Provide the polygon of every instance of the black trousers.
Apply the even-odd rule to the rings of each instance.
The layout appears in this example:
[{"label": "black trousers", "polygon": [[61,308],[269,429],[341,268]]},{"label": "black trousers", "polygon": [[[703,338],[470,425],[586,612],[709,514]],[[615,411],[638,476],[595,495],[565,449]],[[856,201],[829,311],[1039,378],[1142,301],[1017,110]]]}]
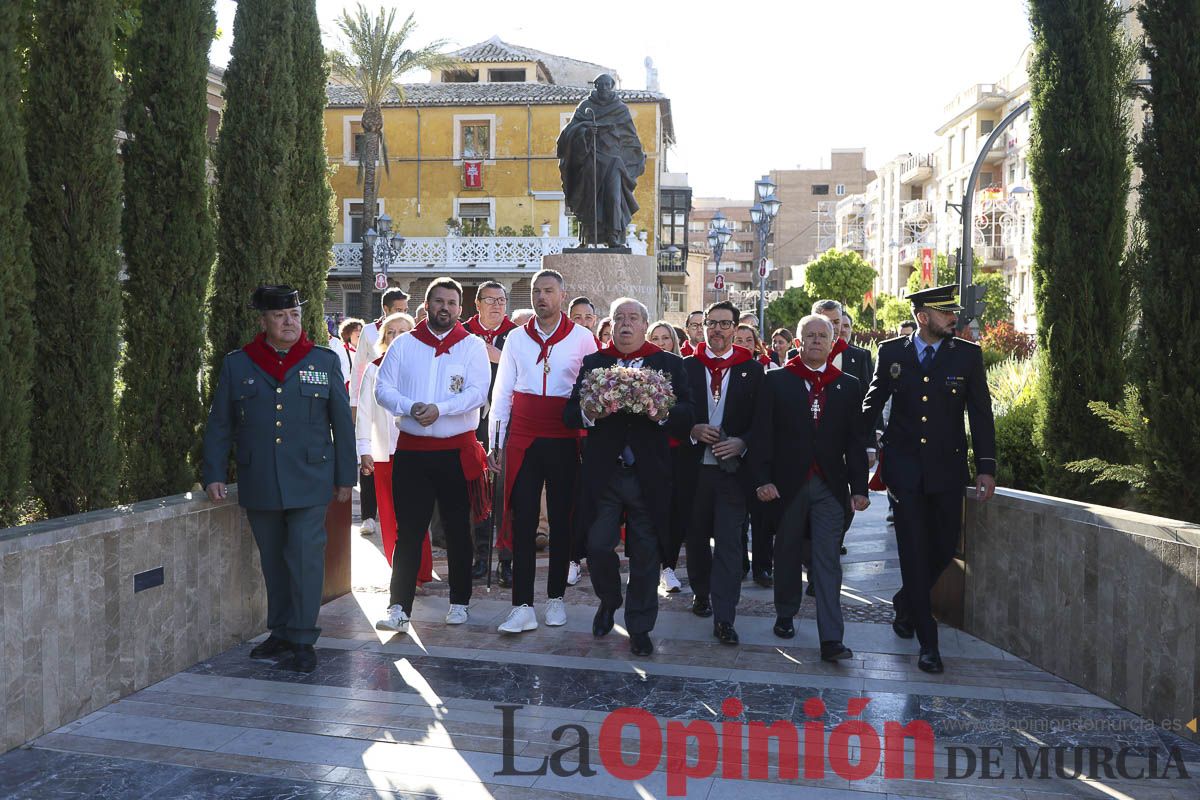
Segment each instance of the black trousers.
[{"label": "black trousers", "polygon": [[959,488],[951,491],[933,493],[889,488],[889,496],[894,504],[894,520],[903,586],[893,599],[897,617],[908,620],[914,627],[922,649],[939,647],[937,625],[932,616],[930,594],[942,572],[952,560],[960,537],[963,508],[963,490]]},{"label": "black trousers", "polygon": [[634,469],[618,467],[598,498],[595,516],[587,529],[589,571],[594,590],[602,603],[611,608],[619,608],[622,604],[620,562],[616,553],[623,519],[626,531],[625,552],[629,559],[629,580],[625,600],[625,623],[628,633],[649,633],[653,628],[657,619],[660,545],[649,510]]},{"label": "black trousers", "polygon": [[[399,604],[411,616],[423,539],[432,519],[435,500],[438,505],[444,526],[449,572],[450,604],[468,604],[471,596],[472,544],[469,501],[458,450],[439,451],[398,451],[394,460],[393,497],[397,511],[398,537],[393,559],[389,606]],[[399,513],[401,509],[408,509],[409,513]]]},{"label": "black trousers", "polygon": [[376,518],[378,514],[377,502],[375,484],[373,475],[363,475],[360,470],[359,477],[360,499],[360,517],[363,521]]},{"label": "black trousers", "polygon": [[772,572],[774,563],[774,547],[776,519],[774,514],[770,513],[763,503],[756,498],[752,498],[749,502],[749,513],[752,530],[751,550],[752,566],[754,572]]},{"label": "black trousers", "polygon": [[533,605],[536,568],[536,538],[540,514],[542,490],[546,491],[549,528],[549,553],[548,598],[564,597],[571,551],[572,511],[579,470],[578,439],[539,438],[534,440],[527,450],[513,485],[510,502],[511,508],[513,555],[513,606]]},{"label": "black trousers", "polygon": [[[671,486],[671,500],[670,539],[664,556],[663,567],[668,567],[674,570],[678,567],[678,558],[687,536],[689,518],[691,513],[690,500],[695,487],[685,486],[679,476],[683,474],[679,461],[687,457],[685,448],[681,446],[670,449],[673,472]],[[691,572],[691,552],[689,547],[689,581]]]},{"label": "black trousers", "polygon": [[[739,599],[745,548],[742,542],[742,527],[746,514],[746,498],[741,484],[736,475],[726,473],[714,465],[700,465],[694,502],[688,527],[689,535],[688,549],[689,581],[696,596],[711,596],[715,622],[733,623]],[[708,561],[708,569],[692,571],[693,551],[701,555],[701,561]],[[709,540],[715,541],[715,548],[710,550]]]}]

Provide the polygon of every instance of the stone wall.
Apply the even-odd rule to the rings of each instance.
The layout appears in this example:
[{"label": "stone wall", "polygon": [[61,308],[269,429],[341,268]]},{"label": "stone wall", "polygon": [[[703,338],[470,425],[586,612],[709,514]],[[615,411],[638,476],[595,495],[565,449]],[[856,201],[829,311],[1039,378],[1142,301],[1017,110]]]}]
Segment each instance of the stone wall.
[{"label": "stone wall", "polygon": [[652,322],[659,304],[657,294],[657,262],[653,256],[607,253],[602,250],[596,253],[565,253],[545,256],[542,261],[543,268],[558,270],[565,278],[567,297],[588,296],[595,305],[597,316],[603,318],[609,314],[610,303],[624,295],[640,301],[650,310]]},{"label": "stone wall", "polygon": [[[215,505],[202,496],[182,495],[0,531],[0,741],[2,753],[261,633],[265,627],[265,599],[257,552],[245,515],[236,502],[236,487],[231,487],[230,500]],[[162,583],[135,591],[135,575],[162,568]],[[139,586],[155,582],[153,573],[139,577]]]},{"label": "stone wall", "polygon": [[[970,633],[1085,688],[1148,719],[1182,726],[1194,718],[1200,705],[1200,637],[1196,636],[1200,607],[1200,525],[1010,490],[1001,490],[986,504],[965,502],[963,628]],[[1183,727],[1178,734],[1199,741],[1197,734]]]}]

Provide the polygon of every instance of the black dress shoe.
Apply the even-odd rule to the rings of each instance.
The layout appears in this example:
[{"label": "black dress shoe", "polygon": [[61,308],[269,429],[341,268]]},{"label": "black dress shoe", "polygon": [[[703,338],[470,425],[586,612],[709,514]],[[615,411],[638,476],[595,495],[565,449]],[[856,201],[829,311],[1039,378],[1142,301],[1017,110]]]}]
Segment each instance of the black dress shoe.
[{"label": "black dress shoe", "polygon": [[650,656],[654,649],[653,644],[648,633],[630,633],[630,649],[632,654],[636,656]]},{"label": "black dress shoe", "polygon": [[807,584],[805,591],[805,595],[809,597],[815,597],[815,592],[813,584],[810,580]]},{"label": "black dress shoe", "polygon": [[848,552],[846,547],[841,545],[840,550],[840,555],[846,555]]},{"label": "black dress shoe", "polygon": [[908,619],[897,614],[893,617],[892,627],[895,634],[899,637],[905,639],[912,639],[915,634],[915,628]]},{"label": "black dress shoe", "polygon": [[832,662],[851,658],[853,655],[852,651],[839,641],[821,642],[821,654],[820,656],[823,661]]},{"label": "black dress shoe", "polygon": [[305,673],[309,673],[313,672],[317,665],[317,659],[313,645],[296,645],[291,659],[283,664],[289,670]]},{"label": "black dress shoe", "polygon": [[774,585],[773,578],[770,572],[763,570],[755,572],[754,577],[754,582],[758,585],[764,588],[772,588]]},{"label": "black dress shoe", "polygon": [[476,560],[473,566],[471,574],[473,579],[481,579],[486,577],[489,565],[487,561],[481,560]]},{"label": "black dress shoe", "polygon": [[886,522],[890,523],[894,523],[894,513],[890,511],[889,512],[886,517]]},{"label": "black dress shoe", "polygon": [[511,561],[499,561],[498,584],[501,588],[512,588],[512,565]]},{"label": "black dress shoe", "polygon": [[939,674],[944,672],[944,666],[939,653],[936,649],[922,649],[918,657],[917,666],[923,671],[928,673]]},{"label": "black dress shoe", "polygon": [[249,655],[251,659],[262,660],[272,660],[281,655],[290,654],[293,648],[292,644],[286,640],[271,634],[267,639],[260,643],[251,650]]},{"label": "black dress shoe", "polygon": [[710,617],[713,613],[710,601],[708,597],[698,595],[693,598],[691,611],[697,616],[704,618]]},{"label": "black dress shoe", "polygon": [[777,618],[772,630],[776,636],[780,638],[789,639],[793,638],[795,634],[793,619],[792,617],[784,617],[782,616]]},{"label": "black dress shoe", "polygon": [[736,645],[740,642],[732,623],[722,622],[715,622],[713,631],[714,635],[722,644]]},{"label": "black dress shoe", "polygon": [[607,635],[612,629],[614,625],[614,617],[616,608],[610,608],[602,602],[594,617],[592,631],[594,636],[598,638]]}]

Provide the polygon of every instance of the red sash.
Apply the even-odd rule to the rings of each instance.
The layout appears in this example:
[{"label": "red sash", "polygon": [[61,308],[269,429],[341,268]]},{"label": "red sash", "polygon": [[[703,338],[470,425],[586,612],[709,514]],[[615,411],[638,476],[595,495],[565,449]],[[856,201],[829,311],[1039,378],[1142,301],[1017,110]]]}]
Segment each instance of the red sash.
[{"label": "red sash", "polygon": [[464,327],[471,334],[480,337],[489,345],[494,345],[495,339],[504,334],[518,327],[511,319],[506,316],[502,318],[500,325],[494,330],[487,329],[482,323],[477,313],[465,323]]},{"label": "red sash", "polygon": [[313,348],[313,344],[302,330],[299,340],[288,351],[282,359],[277,352],[266,342],[265,333],[260,333],[249,343],[242,348],[254,363],[278,382],[282,383],[289,371],[308,355]]},{"label": "red sash", "polygon": [[498,528],[496,547],[511,550],[512,542],[511,520],[512,516],[510,501],[511,492],[528,448],[539,438],[564,439],[579,439],[583,431],[567,427],[563,422],[563,411],[569,398],[514,392],[512,409],[504,446],[505,470],[503,522]]},{"label": "red sash", "polygon": [[631,361],[641,359],[658,352],[661,352],[661,348],[646,340],[638,350],[628,354],[621,353],[616,346],[615,341],[611,341],[600,348],[601,352],[624,361]]},{"label": "red sash", "polygon": [[418,436],[400,431],[397,442],[397,455],[402,451],[412,451],[423,452],[457,450],[467,487],[473,525],[482,522],[491,512],[491,500],[487,475],[487,464],[486,455],[481,444],[476,437],[475,431],[471,430],[455,436],[447,437]]},{"label": "red sash", "polygon": [[453,346],[470,335],[460,322],[456,322],[444,338],[440,340],[428,329],[427,320],[423,320],[409,333],[419,341],[433,348],[435,357],[448,353]]},{"label": "red sash", "polygon": [[531,319],[525,324],[524,328],[529,337],[541,348],[535,363],[540,364],[547,358],[552,347],[566,338],[575,327],[574,323],[562,314],[558,327],[548,339],[544,341],[537,329],[537,317]]}]

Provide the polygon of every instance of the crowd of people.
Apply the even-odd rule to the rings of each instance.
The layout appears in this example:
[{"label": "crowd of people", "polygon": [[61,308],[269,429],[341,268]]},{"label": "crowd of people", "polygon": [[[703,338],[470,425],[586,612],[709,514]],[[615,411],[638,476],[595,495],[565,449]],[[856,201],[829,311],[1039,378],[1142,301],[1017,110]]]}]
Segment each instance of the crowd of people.
[{"label": "crowd of people", "polygon": [[[621,607],[633,655],[652,655],[659,592],[679,592],[684,571],[692,592],[691,613],[713,619],[713,636],[722,644],[737,645],[736,614],[745,578],[774,591],[776,636],[789,640],[806,593],[814,598],[821,659],[833,662],[849,658],[840,603],[845,535],[855,514],[871,505],[868,484],[887,489],[904,587],[893,597],[895,634],[919,640],[918,667],[931,673],[943,671],[929,593],[955,552],[968,473],[964,411],[970,419],[979,500],[993,493],[996,446],[980,348],[953,336],[959,308],[951,285],[913,293],[913,330],[881,344],[876,366],[869,352],[850,343],[853,321],[840,302],[821,299],[795,327],[760,336],[756,317],[725,300],[689,314],[683,328],[658,320],[635,298],[618,298],[601,318],[589,297],[570,297],[562,274],[544,269],[533,277],[529,308],[511,312],[503,284],[487,281],[476,289],[475,315],[463,323],[463,287],[448,277],[432,281],[415,316],[407,314],[409,296],[395,287],[384,293],[378,320],[341,320],[328,350],[312,346],[299,327],[301,298],[289,286],[259,287],[251,303],[261,312],[262,334],[225,358],[205,440],[204,486],[214,501],[224,497],[229,451],[235,445],[240,495],[261,553],[271,635],[251,652],[253,658],[281,658],[300,672],[313,669],[321,579],[314,577],[324,545],[323,506],[359,483],[364,535],[377,532],[392,572],[388,609],[377,628],[402,634],[410,630],[417,585],[432,579],[431,527],[444,538],[450,592],[447,625],[467,623],[474,580],[490,575],[494,549],[499,583],[512,589],[512,609],[498,630],[507,636],[567,623],[566,591],[587,573],[597,599],[592,634],[607,636]],[[658,371],[670,380],[670,404],[629,407],[600,402],[582,388],[588,376],[613,367]],[[548,572],[540,616],[534,587],[542,517],[547,522]],[[623,588],[618,550],[623,548],[629,579]]]}]

